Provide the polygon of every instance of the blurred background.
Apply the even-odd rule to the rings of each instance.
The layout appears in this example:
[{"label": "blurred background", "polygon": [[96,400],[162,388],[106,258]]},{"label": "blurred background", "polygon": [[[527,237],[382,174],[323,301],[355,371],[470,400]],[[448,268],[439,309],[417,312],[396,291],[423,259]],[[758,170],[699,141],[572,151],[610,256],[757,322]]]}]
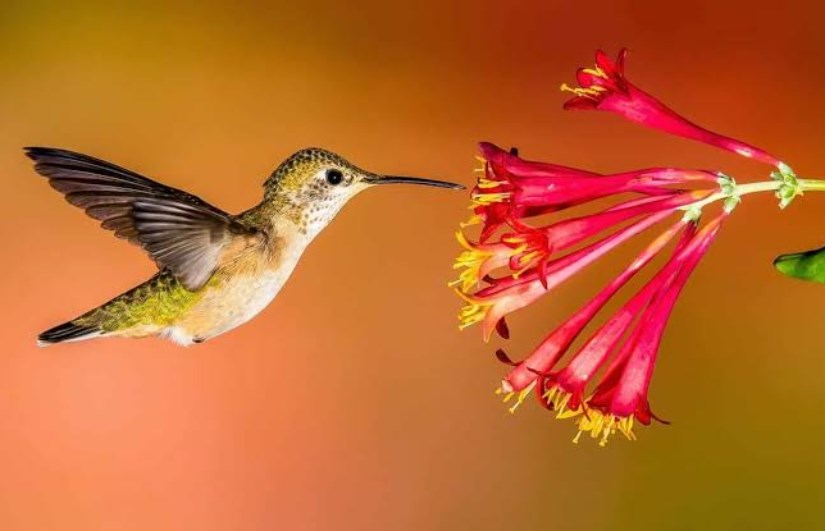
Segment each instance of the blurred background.
[{"label": "blurred background", "polygon": [[[699,123],[773,151],[806,177],[823,177],[825,39],[819,2],[636,2],[327,2],[113,3],[61,3],[32,1],[0,5],[0,146],[3,274],[0,278],[0,528],[5,530],[510,529],[811,529],[823,526],[815,511],[823,502],[821,442],[825,432],[825,338],[822,333],[825,287],[783,278],[770,267],[774,255],[825,244],[825,198],[810,194],[780,213],[771,197],[746,197],[688,286],[669,325],[651,392],[653,410],[674,424],[640,429],[635,444],[617,437],[603,450],[588,441],[573,446],[574,424],[556,421],[530,401],[511,416],[492,393],[505,370],[491,353],[505,342],[481,343],[479,329],[457,332],[455,313],[461,304],[446,287],[457,246],[452,233],[466,215],[467,195],[422,188],[373,189],[353,201],[310,248],[289,284],[270,307],[251,323],[201,346],[185,349],[160,340],[107,340],[36,349],[35,334],[110,298],[154,273],[143,252],[115,239],[50,189],[21,154],[22,145],[60,146],[99,156],[189,191],[233,213],[259,201],[263,179],[291,152],[313,144],[337,151],[367,169],[471,182],[477,140],[519,147],[525,157],[607,172],[659,165],[719,168],[744,181],[765,179],[769,169],[698,144],[657,134],[603,113],[563,113],[558,85],[592,62],[593,50],[630,47],[630,78]],[[512,319],[508,352],[519,358],[624,260],[617,254]]]}]

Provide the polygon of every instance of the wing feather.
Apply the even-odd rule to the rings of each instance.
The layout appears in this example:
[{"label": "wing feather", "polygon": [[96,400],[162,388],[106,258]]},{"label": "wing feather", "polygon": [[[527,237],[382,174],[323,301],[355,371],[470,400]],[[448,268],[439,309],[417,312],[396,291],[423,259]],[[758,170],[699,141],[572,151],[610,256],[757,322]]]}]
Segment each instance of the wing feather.
[{"label": "wing feather", "polygon": [[232,216],[191,194],[159,183],[129,170],[99,159],[67,150],[38,147],[25,148],[27,156],[35,161],[35,171],[49,179],[49,184],[64,195],[68,202],[82,209],[91,217],[101,222],[102,228],[113,231],[116,236],[143,247],[160,268],[168,268],[188,289],[197,290],[206,283],[218,265],[222,250],[235,238],[258,235],[258,231],[241,223]]}]

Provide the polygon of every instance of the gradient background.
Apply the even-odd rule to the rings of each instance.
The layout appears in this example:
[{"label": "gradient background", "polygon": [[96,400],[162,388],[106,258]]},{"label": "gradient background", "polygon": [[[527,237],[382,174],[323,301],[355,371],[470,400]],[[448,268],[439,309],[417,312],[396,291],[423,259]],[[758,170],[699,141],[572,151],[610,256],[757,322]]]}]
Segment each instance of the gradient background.
[{"label": "gradient background", "polygon": [[[0,526],[3,530],[512,529],[809,529],[822,527],[825,418],[824,286],[783,279],[770,266],[775,254],[825,244],[821,198],[809,195],[781,214],[770,197],[747,197],[684,292],[669,328],[651,393],[653,408],[674,424],[640,430],[637,444],[616,439],[606,449],[570,443],[574,425],[554,420],[531,402],[511,417],[491,393],[503,371],[475,330],[460,334],[454,329],[458,302],[445,286],[457,248],[452,233],[466,212],[467,195],[420,188],[371,190],[352,202],[314,244],[276,302],[252,323],[202,346],[186,350],[158,340],[112,340],[36,349],[34,335],[136,284],[154,271],[140,250],[119,242],[65,202],[35,175],[19,149],[25,145],[55,145],[95,154],[197,194],[232,212],[257,202],[265,176],[292,151],[312,144],[334,149],[369,169],[454,179],[470,184],[476,140],[519,146],[525,156],[603,171],[667,164],[725,169],[743,180],[766,178],[766,168],[700,145],[656,134],[602,113],[563,113],[557,86],[591,61],[594,48],[630,47],[629,73],[635,81],[701,123],[774,151],[805,176],[823,175],[825,35],[817,2],[663,2],[448,2],[421,0],[405,7],[385,2],[265,3],[211,2],[209,7],[74,5],[32,1],[0,6],[0,143],[3,274],[0,283]],[[511,319],[510,352],[519,357],[623,261],[616,254],[551,297]]]}]

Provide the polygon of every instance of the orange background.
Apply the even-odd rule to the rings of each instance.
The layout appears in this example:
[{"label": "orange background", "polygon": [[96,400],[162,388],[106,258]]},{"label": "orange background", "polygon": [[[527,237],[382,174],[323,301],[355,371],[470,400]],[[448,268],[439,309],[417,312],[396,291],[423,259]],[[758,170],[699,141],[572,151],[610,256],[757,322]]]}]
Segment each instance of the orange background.
[{"label": "orange background", "polygon": [[[767,178],[767,168],[598,113],[564,113],[557,87],[591,61],[594,48],[630,47],[629,76],[698,122],[774,151],[804,176],[823,176],[825,44],[817,2],[419,2],[404,7],[391,2],[246,4],[214,1],[209,7],[21,2],[0,7],[0,142],[3,272],[0,282],[0,530],[474,529],[809,529],[821,526],[825,389],[824,287],[781,278],[770,266],[775,254],[825,244],[821,198],[811,194],[780,213],[770,197],[747,197],[684,292],[668,330],[651,391],[652,406],[674,425],[640,429],[638,443],[614,440],[606,449],[571,442],[573,423],[556,421],[530,402],[512,417],[491,393],[504,371],[474,329],[459,335],[454,315],[460,304],[445,286],[456,249],[452,232],[466,213],[467,195],[423,188],[374,189],[355,199],[311,248],[277,301],[252,323],[204,345],[186,350],[160,340],[108,340],[36,349],[35,335],[148,278],[154,268],[140,251],[114,239],[53,192],[22,157],[22,145],[56,145],[97,155],[195,193],[232,212],[258,201],[263,180],[279,161],[303,146],[330,147],[368,169],[470,182],[476,140],[519,146],[524,156],[607,172],[656,165],[720,168],[744,181]],[[511,320],[510,352],[518,358],[604,279],[598,276],[623,263],[618,254]]]}]

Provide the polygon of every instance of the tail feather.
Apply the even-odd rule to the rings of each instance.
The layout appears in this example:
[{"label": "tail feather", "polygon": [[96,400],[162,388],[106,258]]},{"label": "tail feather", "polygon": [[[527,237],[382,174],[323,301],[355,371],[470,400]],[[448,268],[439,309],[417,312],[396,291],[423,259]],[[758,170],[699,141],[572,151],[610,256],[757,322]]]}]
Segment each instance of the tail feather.
[{"label": "tail feather", "polygon": [[83,325],[77,324],[73,321],[69,321],[39,334],[38,339],[38,346],[45,346],[65,342],[87,339],[99,336],[103,333],[98,327],[91,325]]}]

